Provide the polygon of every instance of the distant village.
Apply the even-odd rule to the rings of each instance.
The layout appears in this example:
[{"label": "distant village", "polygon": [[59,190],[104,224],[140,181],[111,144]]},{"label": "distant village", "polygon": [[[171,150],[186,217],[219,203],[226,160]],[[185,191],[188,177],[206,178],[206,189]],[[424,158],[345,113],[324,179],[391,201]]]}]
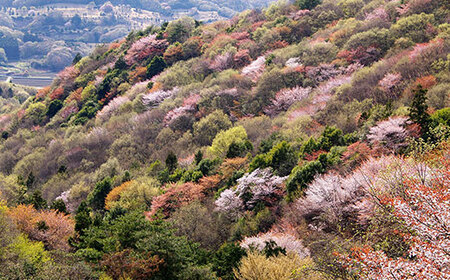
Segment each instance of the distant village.
[{"label": "distant village", "polygon": [[[4,12],[16,20],[32,20],[35,16],[46,15],[53,12],[58,13],[65,18],[72,18],[75,16],[79,16],[81,20],[92,22],[101,22],[104,17],[111,16],[115,16],[118,21],[120,18],[121,24],[126,24],[131,30],[142,29],[149,25],[160,25],[162,22],[169,21],[186,16],[192,17],[199,21],[210,22],[225,19],[215,11],[200,11],[196,8],[180,10],[170,11],[169,15],[164,15],[160,13],[131,7],[130,5],[120,5],[114,6],[108,2],[101,6],[97,6],[93,1],[87,5],[81,4],[70,4],[64,3],[52,4],[35,7],[36,6],[18,8],[12,7],[0,7],[0,12]],[[163,9],[170,10],[170,6],[164,3],[161,5]],[[65,24],[69,25],[70,23]]]}]

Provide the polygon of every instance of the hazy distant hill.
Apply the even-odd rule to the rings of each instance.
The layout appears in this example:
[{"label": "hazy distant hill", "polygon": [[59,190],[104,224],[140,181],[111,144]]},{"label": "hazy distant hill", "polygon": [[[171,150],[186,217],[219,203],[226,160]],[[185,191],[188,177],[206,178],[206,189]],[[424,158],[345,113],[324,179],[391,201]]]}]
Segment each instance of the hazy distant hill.
[{"label": "hazy distant hill", "polygon": [[[108,43],[124,37],[132,30],[143,29],[151,25],[159,25],[164,22],[183,17],[188,16],[202,22],[210,22],[228,18],[240,11],[264,6],[271,1],[267,0],[207,1],[191,0],[187,1],[171,0],[167,1],[141,0],[123,1],[119,0],[107,1],[102,0],[98,1],[66,1],[22,0],[18,1],[0,0],[0,63],[23,62],[18,68],[20,73],[30,67],[53,71],[58,71],[70,64],[77,53],[87,54],[96,43]],[[16,70],[10,68],[5,71],[0,68],[0,74]]]}]

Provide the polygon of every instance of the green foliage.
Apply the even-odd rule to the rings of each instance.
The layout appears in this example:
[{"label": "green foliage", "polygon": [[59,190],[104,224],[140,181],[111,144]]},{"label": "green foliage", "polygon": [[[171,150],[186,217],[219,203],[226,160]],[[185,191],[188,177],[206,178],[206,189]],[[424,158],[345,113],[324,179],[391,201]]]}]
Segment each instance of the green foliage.
[{"label": "green foliage", "polygon": [[234,274],[232,273],[233,269],[237,268],[239,264],[242,257],[246,256],[246,251],[242,247],[237,244],[233,243],[224,243],[214,254],[212,261],[213,269],[217,274],[220,277],[224,280],[234,280]]},{"label": "green foliage", "polygon": [[244,157],[247,153],[252,151],[253,150],[253,146],[251,142],[247,140],[245,140],[247,141],[235,143],[237,142],[232,142],[229,147],[226,156],[228,158]]},{"label": "green foliage", "polygon": [[194,129],[194,136],[196,141],[202,146],[211,144],[216,134],[223,130],[229,129],[232,125],[232,124],[227,115],[226,115],[220,110],[216,110],[199,121],[195,123],[193,127]]},{"label": "green foliage", "polygon": [[35,190],[32,195],[28,200],[27,202],[28,204],[32,204],[34,207],[35,208],[39,210],[42,209],[46,209],[47,207],[47,202],[43,197],[42,199],[42,194],[40,190]]},{"label": "green foliage", "polygon": [[308,184],[312,182],[316,175],[325,173],[330,166],[335,165],[340,162],[340,157],[343,151],[342,149],[333,148],[328,154],[323,154],[319,155],[318,159],[314,161],[306,162],[305,164],[297,166],[293,169],[287,181],[286,182],[286,186],[288,194],[288,199],[290,200],[299,195],[306,189]]},{"label": "green foliage", "polygon": [[197,165],[202,161],[203,157],[203,152],[200,150],[199,149],[195,155],[195,164]]},{"label": "green foliage", "polygon": [[258,168],[263,168],[270,167],[274,170],[276,174],[280,176],[284,176],[288,175],[297,163],[297,157],[295,153],[291,147],[286,141],[282,141],[271,148],[271,149],[268,153],[264,154],[257,155],[250,164],[250,172]]},{"label": "green foliage", "polygon": [[340,2],[339,0],[339,5],[342,9],[343,12],[346,17],[355,17],[361,10],[364,7],[365,3],[361,0],[341,0]]},{"label": "green foliage", "polygon": [[111,178],[108,177],[106,178],[96,184],[95,187],[89,195],[88,194],[87,200],[87,204],[95,210],[103,210],[105,205],[105,199],[109,192],[111,191],[112,187],[112,182]]},{"label": "green foliage", "polygon": [[85,123],[90,119],[94,117],[97,111],[99,106],[94,101],[90,100],[91,101],[88,101],[76,115],[73,121],[74,126],[75,125],[81,125]]},{"label": "green foliage", "polygon": [[56,115],[56,114],[63,106],[63,102],[60,100],[56,99],[56,100],[51,101],[48,107],[46,114],[49,118],[51,118]]},{"label": "green foliage", "polygon": [[31,265],[35,267],[39,267],[50,260],[49,254],[44,248],[44,244],[41,242],[36,242],[30,241],[24,234],[20,234],[17,238],[13,244],[12,243],[13,251],[18,255],[19,259],[21,259],[27,262]]},{"label": "green foliage", "polygon": [[409,116],[410,120],[419,125],[420,125],[421,133],[424,138],[428,137],[427,135],[431,121],[430,116],[427,111],[428,110],[428,106],[426,102],[426,96],[427,90],[424,89],[419,85],[415,91],[413,100],[409,110]]},{"label": "green foliage", "polygon": [[211,146],[210,146],[209,150],[214,156],[223,157],[226,155],[231,144],[234,143],[238,144],[243,143],[247,140],[247,134],[245,130],[242,126],[237,126],[224,131],[219,132],[214,139]]},{"label": "green foliage", "polygon": [[324,130],[321,135],[317,140],[312,137],[310,137],[307,141],[303,143],[302,147],[300,149],[300,154],[304,156],[305,155],[311,154],[316,151],[322,150],[323,151],[329,151],[334,146],[342,146],[347,142],[344,138],[342,130],[339,129],[333,126],[327,126]]},{"label": "green foliage", "polygon": [[450,126],[450,108],[445,108],[434,112],[431,116],[431,121],[432,121],[434,126],[441,124],[448,126]]},{"label": "green foliage", "polygon": [[176,155],[171,151],[170,151],[166,158],[165,163],[167,168],[170,174],[171,173],[176,169],[176,168],[178,164],[178,160]]},{"label": "green foliage", "polygon": [[36,102],[38,103],[33,103],[29,105],[25,112],[26,112],[27,117],[35,124],[39,124],[44,120],[45,114],[47,110],[46,106],[41,102]]},{"label": "green foliage", "polygon": [[147,66],[147,69],[146,74],[149,79],[161,73],[167,66],[166,62],[164,60],[161,56],[154,56],[150,62]]},{"label": "green foliage", "polygon": [[76,212],[76,214],[74,218],[75,220],[75,230],[79,235],[83,234],[83,231],[87,229],[91,226],[92,222],[91,216],[90,215],[91,211],[88,207],[86,202],[84,200],[79,206]]},{"label": "green foliage", "polygon": [[394,38],[406,37],[417,43],[421,43],[427,41],[432,38],[430,37],[433,35],[428,32],[429,26],[433,24],[435,19],[433,14],[428,14],[423,13],[419,14],[414,14],[410,16],[399,19],[391,28],[391,32]]},{"label": "green foliage", "polygon": [[219,162],[219,160],[202,159],[197,165],[196,170],[200,171],[204,176],[207,176],[211,174],[214,168]]},{"label": "green foliage", "polygon": [[167,26],[166,30],[165,31],[167,35],[167,38],[170,43],[180,42],[181,43],[188,39],[192,31],[194,30],[195,26],[195,21],[191,18],[190,18],[185,17],[175,21],[171,21]]},{"label": "green foliage", "polygon": [[74,58],[72,62],[72,65],[75,65],[83,58],[81,54],[79,53],[77,53]]},{"label": "green foliage", "polygon": [[306,9],[311,10],[315,7],[321,3],[321,0],[296,0],[295,3],[300,9]]},{"label": "green foliage", "polygon": [[357,49],[358,47],[369,48],[374,46],[378,48],[384,53],[392,46],[393,42],[388,29],[381,29],[375,28],[367,31],[361,32],[354,35],[350,37],[344,47],[346,49]]},{"label": "green foliage", "polygon": [[51,205],[50,208],[55,210],[61,213],[65,214],[69,214],[67,210],[66,206],[63,200],[61,199],[56,199],[58,200],[54,200]]}]

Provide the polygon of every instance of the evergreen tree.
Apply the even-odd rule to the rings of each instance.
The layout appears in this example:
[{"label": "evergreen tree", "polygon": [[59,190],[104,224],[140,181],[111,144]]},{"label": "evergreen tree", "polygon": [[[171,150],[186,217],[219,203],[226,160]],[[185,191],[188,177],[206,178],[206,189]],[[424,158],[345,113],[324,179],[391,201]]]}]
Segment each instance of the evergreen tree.
[{"label": "evergreen tree", "polygon": [[155,56],[148,65],[147,68],[147,78],[149,78],[149,79],[156,75],[157,75],[163,71],[167,66],[166,62],[164,60],[161,56]]},{"label": "evergreen tree", "polygon": [[88,195],[87,199],[88,205],[92,207],[95,210],[103,210],[105,205],[105,199],[108,194],[111,190],[112,188],[112,184],[111,179],[108,177],[97,183],[93,191]]},{"label": "evergreen tree", "polygon": [[92,223],[92,220],[90,216],[90,210],[87,205],[86,201],[82,201],[76,212],[75,219],[75,230],[80,236],[83,232],[83,230],[89,228]]},{"label": "evergreen tree", "polygon": [[420,84],[415,91],[413,100],[409,110],[409,117],[411,121],[419,125],[420,125],[421,133],[423,138],[427,138],[430,124],[431,120],[430,116],[427,111],[428,110],[428,106],[426,103],[427,98],[426,97],[427,90],[423,89]]},{"label": "evergreen tree", "polygon": [[170,151],[165,160],[166,166],[169,172],[172,173],[176,168],[178,164],[177,156],[171,151]]}]

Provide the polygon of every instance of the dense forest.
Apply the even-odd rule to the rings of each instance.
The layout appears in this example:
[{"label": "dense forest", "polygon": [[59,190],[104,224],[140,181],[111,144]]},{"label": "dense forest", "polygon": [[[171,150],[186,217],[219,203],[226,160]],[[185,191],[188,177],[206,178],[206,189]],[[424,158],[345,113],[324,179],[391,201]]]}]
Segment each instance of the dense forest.
[{"label": "dense forest", "polygon": [[3,84],[0,89],[0,279],[269,279],[450,279],[450,189],[450,127],[450,7],[448,1],[430,0],[389,1],[385,0],[298,0],[293,2],[280,1],[262,10],[247,10],[226,21],[204,24],[187,17],[156,27],[130,33],[126,38],[98,46],[88,57],[77,56],[71,65],[60,72],[51,85],[37,91]]}]

